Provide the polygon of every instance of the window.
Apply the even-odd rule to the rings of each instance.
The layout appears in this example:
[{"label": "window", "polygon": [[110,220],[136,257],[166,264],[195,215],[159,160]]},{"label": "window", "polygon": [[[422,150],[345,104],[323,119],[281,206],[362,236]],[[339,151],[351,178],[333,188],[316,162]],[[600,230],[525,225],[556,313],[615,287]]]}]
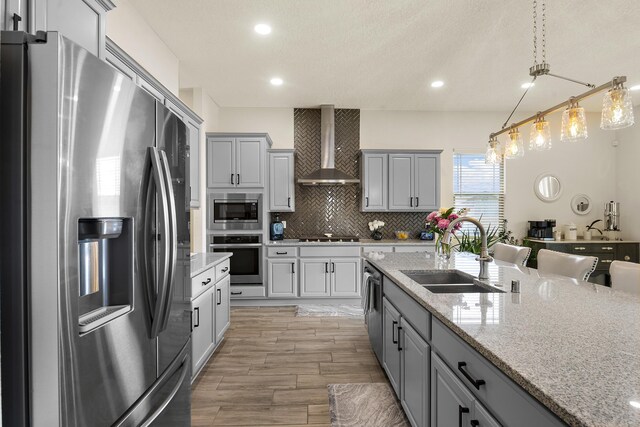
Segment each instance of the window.
[{"label": "window", "polygon": [[[485,163],[485,154],[460,153],[455,152],[453,157],[454,163],[453,175],[454,195],[454,205],[455,209],[469,208],[469,216],[480,219],[485,228],[489,226],[498,227],[503,224],[504,216],[504,162],[494,165]],[[462,228],[471,229],[476,228],[467,223]]]}]

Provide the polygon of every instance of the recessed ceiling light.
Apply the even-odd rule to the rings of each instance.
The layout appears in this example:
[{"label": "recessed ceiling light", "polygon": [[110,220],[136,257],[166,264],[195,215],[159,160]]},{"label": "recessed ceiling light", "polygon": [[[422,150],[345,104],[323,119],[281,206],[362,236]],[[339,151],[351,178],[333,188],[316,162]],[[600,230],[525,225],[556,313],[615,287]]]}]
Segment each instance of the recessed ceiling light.
[{"label": "recessed ceiling light", "polygon": [[522,90],[523,89],[527,89],[531,87],[535,86],[535,83],[529,82],[527,83],[525,83],[521,85]]},{"label": "recessed ceiling light", "polygon": [[640,402],[636,401],[631,401],[629,402],[632,407],[640,409]]},{"label": "recessed ceiling light", "polygon": [[272,29],[270,25],[261,23],[256,25],[255,24],[254,31],[257,33],[261,35],[267,35],[271,33]]},{"label": "recessed ceiling light", "polygon": [[640,90],[640,84],[632,86],[630,88],[631,91],[636,91]]},{"label": "recessed ceiling light", "polygon": [[444,86],[444,82],[439,80],[438,80],[431,82],[431,87],[434,88],[439,88],[443,86]]},{"label": "recessed ceiling light", "polygon": [[279,86],[283,84],[283,79],[278,77],[273,77],[270,81],[271,84],[275,86]]}]

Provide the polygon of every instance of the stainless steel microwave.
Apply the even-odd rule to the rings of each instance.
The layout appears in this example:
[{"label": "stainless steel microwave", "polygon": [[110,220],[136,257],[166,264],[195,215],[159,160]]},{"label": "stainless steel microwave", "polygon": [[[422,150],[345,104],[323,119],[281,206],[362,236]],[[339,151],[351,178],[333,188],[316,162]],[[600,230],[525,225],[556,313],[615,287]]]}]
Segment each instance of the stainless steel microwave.
[{"label": "stainless steel microwave", "polygon": [[262,194],[254,193],[218,193],[216,194],[210,194],[208,200],[208,228],[214,230],[262,230],[262,225],[263,210],[262,203]]}]

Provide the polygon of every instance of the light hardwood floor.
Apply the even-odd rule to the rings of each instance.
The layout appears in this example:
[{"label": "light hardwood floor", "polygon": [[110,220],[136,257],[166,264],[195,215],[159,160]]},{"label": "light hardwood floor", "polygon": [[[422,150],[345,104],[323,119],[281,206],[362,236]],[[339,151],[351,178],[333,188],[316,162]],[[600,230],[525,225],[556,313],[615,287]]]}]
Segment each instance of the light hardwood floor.
[{"label": "light hardwood floor", "polygon": [[192,387],[192,426],[252,426],[277,425],[296,426],[305,425],[330,426],[327,384],[388,382],[371,349],[363,320],[335,317],[295,317],[295,307],[242,307],[231,310],[231,325],[224,341],[205,367]]}]

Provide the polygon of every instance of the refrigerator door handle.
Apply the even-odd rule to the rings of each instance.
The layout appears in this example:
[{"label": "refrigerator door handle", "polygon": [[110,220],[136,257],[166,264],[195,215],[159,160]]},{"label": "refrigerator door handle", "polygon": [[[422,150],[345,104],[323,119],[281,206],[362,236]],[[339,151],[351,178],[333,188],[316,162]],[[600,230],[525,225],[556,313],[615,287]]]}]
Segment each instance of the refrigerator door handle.
[{"label": "refrigerator door handle", "polygon": [[166,329],[170,315],[171,305],[171,300],[173,293],[173,286],[177,260],[177,221],[175,197],[173,190],[172,178],[166,153],[162,150],[159,150],[160,157],[164,172],[165,185],[167,189],[168,205],[169,212],[168,212],[170,228],[170,238],[168,244],[170,248],[169,267],[167,286],[163,293],[164,295],[162,320],[160,324],[160,333]]},{"label": "refrigerator door handle", "polygon": [[[143,282],[146,286],[149,307],[152,314],[151,325],[151,338],[158,337],[159,321],[163,311],[161,293],[166,288],[169,275],[170,249],[170,228],[166,184],[161,169],[162,165],[158,151],[155,147],[147,147],[147,166],[143,185],[145,210],[143,227],[144,231],[144,241],[142,245],[144,265],[142,269]],[[153,280],[153,264],[149,257],[149,249],[148,245],[151,239],[158,241],[157,236],[148,236],[149,230],[147,223],[150,219],[149,213],[153,204],[153,195],[150,190],[153,184],[155,188],[155,193],[159,196],[157,202],[159,209],[158,215],[160,216],[163,227],[161,239],[164,245],[163,257],[159,263],[162,269],[160,282],[158,286],[158,295],[156,295]]]}]

